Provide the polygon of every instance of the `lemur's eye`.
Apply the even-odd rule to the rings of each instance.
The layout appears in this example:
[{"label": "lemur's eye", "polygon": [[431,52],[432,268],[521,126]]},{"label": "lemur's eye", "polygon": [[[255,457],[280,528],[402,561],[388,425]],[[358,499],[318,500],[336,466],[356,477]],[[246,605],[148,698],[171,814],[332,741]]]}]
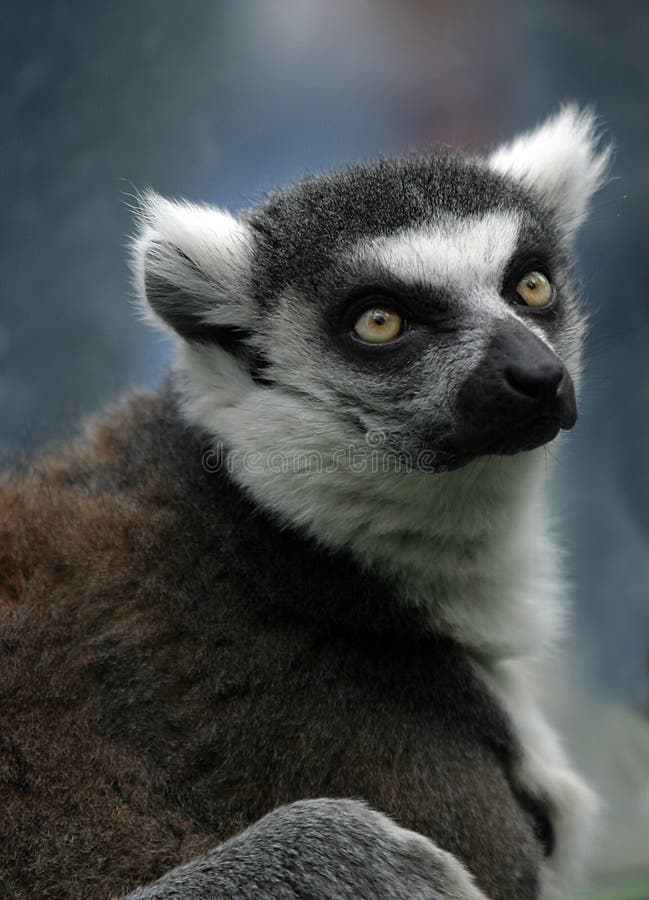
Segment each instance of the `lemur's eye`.
[{"label": "lemur's eye", "polygon": [[401,316],[395,310],[388,307],[378,306],[366,309],[357,319],[354,326],[354,330],[357,336],[369,343],[386,343],[393,340],[401,334],[403,327],[403,322]]},{"label": "lemur's eye", "polygon": [[524,276],[518,283],[516,287],[516,291],[519,296],[529,307],[540,308],[547,306],[551,302],[553,295],[553,289],[551,284],[547,277],[540,272],[536,271],[532,271],[524,275]]}]

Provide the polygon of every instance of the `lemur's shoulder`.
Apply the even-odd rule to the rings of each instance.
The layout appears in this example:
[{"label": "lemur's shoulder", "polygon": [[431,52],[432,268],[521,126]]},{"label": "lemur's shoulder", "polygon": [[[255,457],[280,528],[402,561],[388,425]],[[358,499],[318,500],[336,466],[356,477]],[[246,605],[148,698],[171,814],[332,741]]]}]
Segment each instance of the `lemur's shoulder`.
[{"label": "lemur's shoulder", "polygon": [[[156,492],[164,491],[165,480],[150,451],[163,440],[162,427],[165,400],[161,393],[141,393],[132,395],[89,423],[82,438],[67,446],[51,450],[29,465],[5,474],[0,481],[0,551],[2,558],[0,569],[0,599],[11,608],[34,596],[39,584],[47,584],[51,596],[80,578],[90,590],[95,579],[107,588],[119,573],[103,567],[100,573],[95,567],[100,555],[106,558],[138,543],[132,541],[136,532],[154,526],[153,514]],[[135,565],[136,553],[128,552],[131,565]]]},{"label": "lemur's shoulder", "polygon": [[155,877],[173,865],[207,849],[214,839],[198,832],[192,819],[159,798],[150,764],[127,745],[108,738],[100,726],[101,693],[95,675],[95,657],[112,648],[113,658],[129,659],[129,647],[161,647],[166,625],[152,616],[150,598],[136,586],[146,583],[149,559],[169,524],[164,522],[170,481],[152,450],[163,443],[165,401],[162,394],[134,394],[91,423],[80,441],[49,453],[21,471],[5,474],[0,482],[0,657],[4,660],[0,693],[3,728],[0,737],[0,791],[2,795],[0,890],[1,896],[108,896]]},{"label": "lemur's shoulder", "polygon": [[[11,741],[0,753],[0,781],[10,785],[5,822],[12,859],[26,859],[35,838],[22,797],[47,785],[47,832],[76,829],[66,865],[77,872],[93,871],[78,855],[107,853],[111,840],[97,837],[97,829],[121,843],[124,855],[110,873],[110,885],[155,875],[229,835],[281,803],[307,796],[348,796],[360,792],[375,804],[460,852],[455,834],[463,834],[475,870],[492,886],[503,878],[502,859],[520,896],[531,896],[540,849],[508,778],[518,748],[506,722],[474,678],[459,646],[418,632],[417,619],[393,602],[389,589],[341,555],[334,555],[277,524],[257,509],[223,473],[205,470],[201,433],[182,424],[172,391],[133,396],[90,425],[80,444],[43,459],[22,475],[7,477],[2,490],[8,511],[2,543],[10,557],[3,588],[9,611],[0,641],[0,651],[12,664],[4,686],[16,702],[2,708]],[[39,890],[46,871],[63,872],[62,864],[53,862],[59,847],[43,836],[35,850]],[[497,840],[485,842],[478,821],[464,821],[462,811],[479,804]],[[460,758],[471,763],[459,784],[453,774]],[[141,857],[148,845],[148,866],[142,877]]]}]

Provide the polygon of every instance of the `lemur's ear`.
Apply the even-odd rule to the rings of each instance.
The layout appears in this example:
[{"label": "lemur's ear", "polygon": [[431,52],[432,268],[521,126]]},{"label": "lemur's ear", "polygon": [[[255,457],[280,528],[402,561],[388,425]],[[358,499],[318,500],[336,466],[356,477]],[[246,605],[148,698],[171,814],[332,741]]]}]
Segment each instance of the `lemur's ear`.
[{"label": "lemur's ear", "polygon": [[600,147],[596,118],[590,109],[581,110],[574,103],[562,107],[560,111],[537,128],[524,134],[494,151],[488,161],[490,166],[498,172],[511,176],[536,193],[553,212],[565,239],[569,239],[585,218],[591,197],[605,182],[611,155],[611,146]]},{"label": "lemur's ear", "polygon": [[212,207],[168,200],[149,192],[140,199],[140,231],[133,244],[132,261],[137,293],[159,320],[186,339],[219,341],[249,326],[252,313],[244,282],[248,271],[250,246],[249,233],[245,225],[227,212]]}]

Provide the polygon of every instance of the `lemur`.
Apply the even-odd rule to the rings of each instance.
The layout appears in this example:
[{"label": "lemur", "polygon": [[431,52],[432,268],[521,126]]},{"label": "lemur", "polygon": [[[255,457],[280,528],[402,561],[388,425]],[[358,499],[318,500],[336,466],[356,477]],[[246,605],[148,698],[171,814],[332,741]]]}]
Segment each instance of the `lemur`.
[{"label": "lemur", "polygon": [[137,291],[147,312],[177,337],[176,364],[158,391],[134,393],[89,425],[82,439],[2,478],[0,535],[0,789],[0,896],[10,898],[386,898],[460,898],[502,900],[571,897],[597,801],[569,764],[535,697],[540,669],[562,626],[564,593],[545,507],[546,446],[575,424],[584,318],[573,270],[573,237],[607,171],[609,149],[601,146],[593,114],[568,105],[544,124],[482,157],[445,150],[355,165],[278,190],[241,215],[145,194],[132,255]]}]

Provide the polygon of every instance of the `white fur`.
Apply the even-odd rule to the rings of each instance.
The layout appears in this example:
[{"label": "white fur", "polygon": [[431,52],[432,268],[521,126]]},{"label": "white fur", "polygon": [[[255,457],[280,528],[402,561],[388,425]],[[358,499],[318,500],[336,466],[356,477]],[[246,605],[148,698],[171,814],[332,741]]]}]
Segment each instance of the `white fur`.
[{"label": "white fur", "polygon": [[575,104],[568,104],[539,127],[518,137],[512,142],[497,149],[489,158],[489,165],[498,172],[512,177],[537,193],[554,214],[565,236],[572,235],[585,218],[590,199],[605,181],[611,155],[610,145],[599,151],[596,118],[590,110],[580,110]]},{"label": "white fur", "polygon": [[[423,287],[450,289],[474,302],[480,302],[488,288],[497,294],[504,270],[515,250],[520,223],[518,214],[512,211],[495,211],[486,214],[462,217],[446,216],[426,228],[411,228],[403,229],[392,235],[361,242],[351,255],[366,265],[370,264],[395,276],[405,283]],[[501,297],[498,306],[505,307]]]},{"label": "white fur", "polygon": [[[354,470],[351,460],[340,459],[340,449],[352,448],[361,459],[368,448],[351,424],[345,429],[335,411],[322,404],[307,405],[303,396],[276,387],[269,391],[254,384],[243,368],[223,351],[185,346],[181,350],[181,368],[189,375],[185,406],[189,418],[220,438],[230,449],[230,464],[234,477],[263,507],[271,509],[285,522],[299,526],[330,548],[350,550],[362,563],[395,580],[405,600],[428,608],[431,626],[494,658],[532,652],[552,642],[561,620],[551,545],[546,532],[539,481],[546,475],[543,450],[510,458],[487,458],[446,474],[379,472]],[[299,466],[300,458],[314,450],[324,462],[320,468]],[[274,471],[268,464],[280,451],[290,471]],[[229,373],[227,385],[222,381],[226,366]]]},{"label": "white fur", "polygon": [[[205,324],[249,326],[250,303],[245,302],[240,287],[248,271],[250,246],[249,234],[246,226],[226,211],[185,201],[170,201],[150,191],[141,198],[141,227],[132,245],[131,260],[136,296],[145,302],[143,312],[150,318],[145,289],[145,267],[169,285],[169,290],[181,292],[186,302]],[[153,317],[154,324],[161,325],[160,318]]]}]

